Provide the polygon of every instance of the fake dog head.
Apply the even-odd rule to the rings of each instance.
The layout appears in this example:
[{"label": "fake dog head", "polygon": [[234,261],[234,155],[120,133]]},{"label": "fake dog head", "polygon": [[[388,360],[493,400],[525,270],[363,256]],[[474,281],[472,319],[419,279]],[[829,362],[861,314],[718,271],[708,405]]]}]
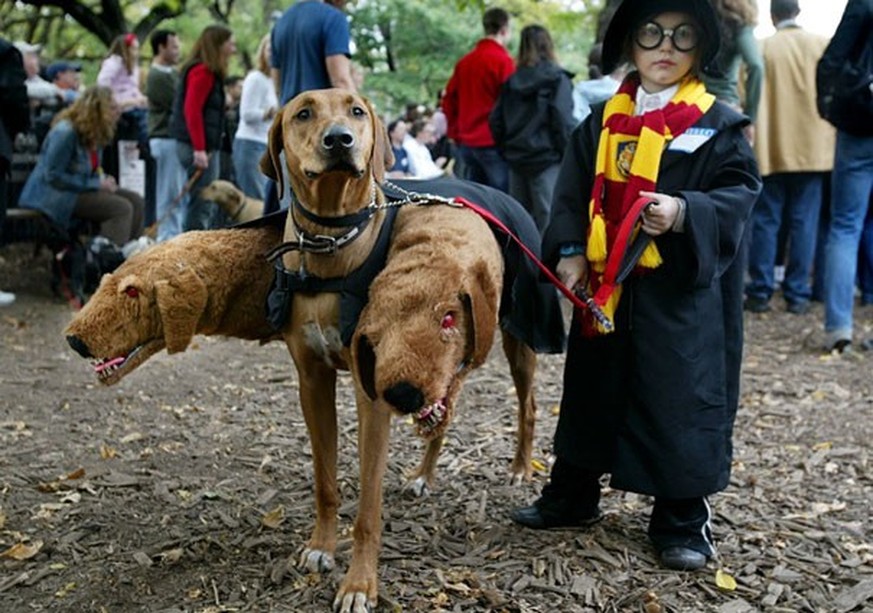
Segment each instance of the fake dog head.
[{"label": "fake dog head", "polygon": [[[386,164],[393,165],[393,158],[383,123],[376,114],[368,100],[359,95],[340,89],[326,89],[305,92],[290,100],[274,119],[269,136],[268,151],[261,160],[261,170],[267,176],[277,181],[280,195],[284,193],[282,165],[280,154],[284,151],[289,180],[296,196],[305,202],[333,200],[339,209],[345,202],[357,207],[362,198],[355,197],[355,191],[368,199],[374,178],[378,183],[384,179]],[[323,197],[323,190],[335,191],[343,197],[329,199]]]},{"label": "fake dog head", "polygon": [[[413,416],[419,434],[427,439],[443,434],[452,419],[456,399],[468,372],[484,363],[492,345],[496,326],[502,277],[502,262],[495,244],[492,262],[479,260],[472,263],[459,261],[452,257],[453,245],[442,247],[437,245],[424,265],[414,254],[404,253],[402,239],[384,271],[374,280],[370,292],[370,302],[363,312],[351,346],[353,372],[362,389],[372,400],[383,399],[399,413]],[[495,241],[486,228],[486,240]]]},{"label": "fake dog head", "polygon": [[114,384],[165,347],[170,354],[185,351],[196,333],[215,334],[266,341],[274,337],[264,314],[263,305],[272,277],[272,269],[263,254],[280,239],[282,229],[271,227],[262,228],[189,232],[155,246],[130,258],[111,274],[104,275],[94,295],[74,317],[64,332],[70,346],[83,357],[90,358],[99,380],[106,385]]}]

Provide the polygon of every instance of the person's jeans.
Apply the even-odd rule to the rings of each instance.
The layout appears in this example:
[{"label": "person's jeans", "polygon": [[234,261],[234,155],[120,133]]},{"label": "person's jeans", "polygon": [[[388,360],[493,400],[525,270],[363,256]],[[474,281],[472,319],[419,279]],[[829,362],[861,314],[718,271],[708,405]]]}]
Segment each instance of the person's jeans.
[{"label": "person's jeans", "polygon": [[508,193],[509,181],[509,171],[508,166],[496,148],[492,147],[470,147],[463,145],[458,145],[456,156],[462,161],[462,178],[468,180],[487,185]]},{"label": "person's jeans", "polygon": [[155,162],[155,200],[156,210],[155,217],[157,225],[157,241],[164,241],[182,233],[185,214],[184,197],[178,197],[186,181],[186,175],[178,156],[175,138],[153,138],[148,141],[151,155]]},{"label": "person's jeans", "polygon": [[868,210],[863,230],[859,249],[858,278],[858,285],[861,292],[861,301],[862,305],[868,305],[873,304],[873,205]]},{"label": "person's jeans", "polygon": [[523,173],[510,169],[509,178],[509,194],[521,203],[533,218],[540,233],[544,232],[550,217],[551,202],[552,196],[560,168],[560,164],[555,164],[535,173]]},{"label": "person's jeans", "polygon": [[860,240],[873,189],[873,137],[861,137],[838,131],[832,180],[831,222],[826,252],[825,285],[825,324],[826,342],[830,345],[842,340],[852,339],[854,293]]},{"label": "person's jeans", "polygon": [[782,285],[784,297],[788,303],[801,304],[808,302],[812,296],[811,279],[822,199],[823,173],[779,173],[764,177],[762,193],[753,210],[751,242],[749,252],[748,270],[750,278],[746,291],[750,297],[769,300],[775,288],[774,273],[779,230],[784,218],[788,226],[788,248],[785,278]]},{"label": "person's jeans", "polygon": [[266,144],[246,139],[235,138],[233,142],[232,156],[237,186],[249,197],[263,201],[265,196],[267,177],[261,173],[259,165],[260,160],[267,148]]},{"label": "person's jeans", "polygon": [[[200,192],[206,185],[219,178],[220,166],[220,157],[218,152],[209,152],[209,164],[198,179],[192,186],[185,199],[184,206],[185,214],[183,227],[184,231],[209,229],[222,226],[220,210],[216,203],[200,199]],[[177,154],[182,165],[186,170],[186,180],[190,180],[196,170],[193,164],[193,148],[188,143],[177,141]]]}]

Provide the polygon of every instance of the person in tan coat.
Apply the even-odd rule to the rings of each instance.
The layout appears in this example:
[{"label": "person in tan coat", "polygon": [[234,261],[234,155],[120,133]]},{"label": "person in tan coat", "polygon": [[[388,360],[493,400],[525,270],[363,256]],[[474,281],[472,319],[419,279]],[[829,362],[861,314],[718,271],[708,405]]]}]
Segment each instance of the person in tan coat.
[{"label": "person in tan coat", "polygon": [[750,282],[746,289],[746,310],[760,313],[770,309],[769,301],[774,291],[774,268],[776,264],[778,235],[784,219],[788,226],[788,248],[785,277],[782,287],[789,313],[808,312],[812,291],[810,283],[826,174],[832,170],[836,131],[818,115],[816,108],[816,65],[828,43],[826,38],[803,30],[795,20],[800,11],[797,0],[772,0],[771,17],[777,32],[761,43],[766,76],[758,116],[755,148],[764,182],[763,192],[753,211],[749,257]]}]

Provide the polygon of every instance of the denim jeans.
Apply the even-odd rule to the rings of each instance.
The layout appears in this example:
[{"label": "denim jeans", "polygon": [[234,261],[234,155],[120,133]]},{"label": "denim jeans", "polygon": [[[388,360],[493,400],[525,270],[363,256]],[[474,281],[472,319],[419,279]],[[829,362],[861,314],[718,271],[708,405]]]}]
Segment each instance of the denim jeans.
[{"label": "denim jeans", "polygon": [[[220,167],[220,157],[219,152],[209,152],[209,164],[200,177],[192,186],[185,199],[184,206],[185,215],[183,227],[184,231],[209,229],[223,226],[221,213],[217,204],[202,199],[199,194],[204,187],[219,177]],[[196,170],[193,164],[193,148],[188,143],[177,141],[177,151],[180,162],[186,170],[186,180],[190,180]]]},{"label": "denim jeans", "polygon": [[544,232],[550,218],[551,201],[560,166],[558,163],[535,173],[524,173],[510,169],[509,176],[509,194],[521,203],[532,216],[540,234]]},{"label": "denim jeans", "polygon": [[267,148],[266,144],[251,140],[237,138],[233,140],[232,155],[235,175],[237,186],[248,196],[263,201],[265,196],[267,177],[261,173],[259,165],[260,160]]},{"label": "denim jeans", "polygon": [[508,166],[496,148],[492,147],[470,147],[463,145],[458,145],[456,156],[462,161],[462,178],[468,180],[493,187],[507,193],[509,184],[509,171]]},{"label": "denim jeans", "polygon": [[830,345],[841,340],[851,340],[853,328],[853,303],[860,241],[873,189],[873,137],[861,137],[838,131],[832,181],[831,221],[826,252],[825,303],[825,324],[826,342]]},{"label": "denim jeans", "polygon": [[785,278],[783,284],[783,294],[787,302],[798,304],[807,303],[812,296],[811,275],[815,253],[819,219],[822,203],[823,173],[778,173],[763,178],[763,190],[753,210],[752,217],[752,230],[748,266],[750,281],[745,292],[751,297],[769,300],[775,288],[774,275],[779,231],[784,219],[788,227],[788,246]]},{"label": "denim jeans", "polygon": [[182,233],[185,213],[184,198],[176,200],[186,181],[185,171],[179,160],[175,139],[167,138],[151,138],[149,142],[150,151],[155,163],[155,200],[156,210],[155,217],[158,224],[156,241],[163,241]]},{"label": "denim jeans", "polygon": [[858,285],[861,292],[861,301],[862,305],[868,305],[873,304],[873,207],[869,208],[862,234],[859,250],[858,273]]}]

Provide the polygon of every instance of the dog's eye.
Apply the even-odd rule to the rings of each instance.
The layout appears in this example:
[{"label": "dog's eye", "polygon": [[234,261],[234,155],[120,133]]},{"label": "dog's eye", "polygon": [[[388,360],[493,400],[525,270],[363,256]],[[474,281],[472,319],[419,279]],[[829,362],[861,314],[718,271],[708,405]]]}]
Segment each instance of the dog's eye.
[{"label": "dog's eye", "polygon": [[456,320],[454,312],[447,312],[443,317],[441,321],[441,328],[445,330],[455,328],[456,324]]},{"label": "dog's eye", "polygon": [[359,106],[353,106],[351,110],[352,115],[356,117],[361,117],[366,115],[366,112],[363,107]]},{"label": "dog's eye", "polygon": [[298,120],[307,120],[311,118],[312,114],[310,109],[304,108],[299,111],[295,116]]},{"label": "dog's eye", "polygon": [[128,297],[133,298],[137,298],[139,295],[139,291],[136,287],[132,286],[128,286],[128,287],[124,289],[124,292]]}]

